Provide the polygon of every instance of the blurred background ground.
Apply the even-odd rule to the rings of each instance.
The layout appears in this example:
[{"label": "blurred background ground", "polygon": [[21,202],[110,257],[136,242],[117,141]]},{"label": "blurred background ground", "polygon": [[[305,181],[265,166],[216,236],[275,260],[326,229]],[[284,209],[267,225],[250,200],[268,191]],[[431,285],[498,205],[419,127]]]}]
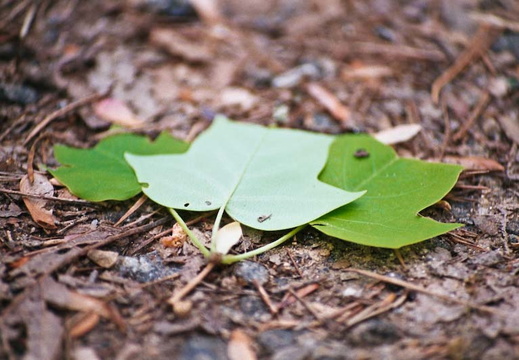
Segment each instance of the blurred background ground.
[{"label": "blurred background ground", "polygon": [[[513,0],[378,0],[194,1],[170,0],[82,1],[74,0],[2,0],[0,8],[0,358],[23,359],[519,359],[519,264],[518,167],[519,121],[519,4]],[[44,201],[42,208],[48,217],[35,222],[18,193],[21,178],[34,171],[50,180],[42,165],[57,166],[51,147],[57,143],[89,148],[110,132],[111,125],[153,137],[164,130],[189,141],[206,128],[216,112],[236,120],[336,134],[347,132],[376,132],[404,124],[419,124],[423,128],[416,137],[395,147],[401,156],[460,163],[467,169],[445,201],[423,213],[438,220],[464,223],[462,230],[395,251],[360,246],[327,237],[310,229],[299,234],[292,243],[241,264],[216,269],[186,300],[185,308],[173,312],[165,300],[203,267],[203,260],[188,243],[166,248],[163,240],[174,221],[149,201],[120,226],[113,225],[137,200],[96,204],[79,202],[57,185],[42,192],[57,199]],[[408,282],[467,303],[453,303],[351,272],[349,268],[368,270]],[[247,230],[242,250],[272,239],[270,235]],[[101,265],[90,249],[100,246],[113,261]],[[209,233],[211,217],[195,222],[195,231]]]}]

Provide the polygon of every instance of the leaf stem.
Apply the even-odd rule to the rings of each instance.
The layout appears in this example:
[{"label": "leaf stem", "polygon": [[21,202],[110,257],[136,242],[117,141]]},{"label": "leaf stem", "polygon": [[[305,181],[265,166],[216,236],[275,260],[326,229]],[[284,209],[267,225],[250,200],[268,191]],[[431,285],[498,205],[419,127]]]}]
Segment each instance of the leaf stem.
[{"label": "leaf stem", "polygon": [[169,211],[175,219],[180,226],[189,237],[194,245],[198,248],[205,257],[208,258],[210,257],[211,253],[200,241],[193,232],[189,229],[187,225],[184,221],[176,211],[176,210],[172,208],[168,208]]},{"label": "leaf stem", "polygon": [[242,254],[234,255],[227,255],[223,256],[221,263],[224,264],[232,264],[232,263],[247,259],[254,256],[261,254],[275,247],[280,245],[285,242],[291,238],[305,227],[307,225],[301,225],[283,236],[277,240],[254,250]]},{"label": "leaf stem", "polygon": [[220,207],[213,225],[211,240],[211,253],[215,253],[216,251],[216,244],[215,240],[217,232],[218,232],[225,208],[227,204],[227,202],[221,207]]}]

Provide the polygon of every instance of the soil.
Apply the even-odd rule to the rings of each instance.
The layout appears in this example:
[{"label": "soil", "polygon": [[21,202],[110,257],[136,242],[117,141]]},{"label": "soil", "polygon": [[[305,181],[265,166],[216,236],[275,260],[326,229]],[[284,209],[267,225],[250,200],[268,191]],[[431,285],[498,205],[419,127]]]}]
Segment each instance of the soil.
[{"label": "soil", "polygon": [[[519,105],[519,2],[512,0],[372,0],[202,1],[166,0],[88,1],[66,0],[3,0],[0,4],[0,359],[455,359],[519,359]],[[189,141],[206,128],[217,112],[239,121],[329,133],[360,132],[376,133],[403,124],[421,124],[420,134],[394,146],[401,156],[460,163],[466,168],[452,192],[443,201],[421,213],[440,221],[464,223],[464,228],[397,251],[367,247],[327,237],[309,228],[298,234],[292,242],[245,262],[216,268],[173,309],[166,300],[202,270],[205,261],[191,244],[167,239],[175,220],[158,206],[148,200],[119,225],[115,224],[140,197],[123,202],[83,202],[52,181],[46,168],[58,165],[52,154],[55,143],[88,148],[109,133],[128,131],[155,137],[163,130]],[[276,234],[247,230],[238,251],[253,248],[276,238]],[[187,214],[196,232],[208,235],[214,218]],[[97,106],[103,97],[118,105],[114,113]],[[19,192],[37,194],[22,198]]]}]

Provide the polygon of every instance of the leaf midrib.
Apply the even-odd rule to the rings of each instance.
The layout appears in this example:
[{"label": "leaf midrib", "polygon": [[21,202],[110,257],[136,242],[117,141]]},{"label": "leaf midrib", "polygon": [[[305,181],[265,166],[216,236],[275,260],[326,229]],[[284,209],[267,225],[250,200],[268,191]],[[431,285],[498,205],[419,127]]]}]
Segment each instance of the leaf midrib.
[{"label": "leaf midrib", "polygon": [[366,183],[368,183],[376,177],[380,175],[380,174],[399,160],[401,160],[397,157],[394,157],[390,162],[386,164],[376,171],[374,172],[360,183],[351,190],[355,191],[366,190],[362,188]]},{"label": "leaf midrib", "polygon": [[264,132],[264,133],[261,137],[256,145],[256,146],[249,157],[242,171],[233,187],[228,196],[225,200],[223,205],[222,206],[225,210],[227,207],[228,203],[231,199],[242,181],[244,176],[249,168],[251,163],[257,154],[257,153],[263,142],[268,133],[268,130]]}]

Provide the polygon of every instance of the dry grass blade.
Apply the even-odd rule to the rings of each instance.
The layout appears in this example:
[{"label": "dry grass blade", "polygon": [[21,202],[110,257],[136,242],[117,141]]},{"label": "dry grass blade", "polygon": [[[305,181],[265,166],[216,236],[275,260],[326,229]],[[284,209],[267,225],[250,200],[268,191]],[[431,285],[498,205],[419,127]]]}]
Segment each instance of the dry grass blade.
[{"label": "dry grass blade", "polygon": [[66,106],[55,111],[47,116],[32,130],[23,143],[24,146],[28,144],[36,135],[50,123],[54,120],[59,118],[78,108],[88,104],[97,101],[107,95],[103,94],[96,94],[91,95],[84,98],[71,103]]},{"label": "dry grass blade", "polygon": [[136,211],[144,204],[147,199],[146,195],[142,195],[134,204],[114,225],[114,227],[117,227]]},{"label": "dry grass blade", "polygon": [[443,87],[455,78],[471,61],[480,56],[489,47],[496,35],[496,31],[491,31],[492,29],[487,25],[481,25],[480,27],[474,36],[472,41],[468,47],[456,60],[453,65],[449,67],[446,71],[435,80],[432,86],[431,95],[434,103],[438,104],[440,93]]}]

